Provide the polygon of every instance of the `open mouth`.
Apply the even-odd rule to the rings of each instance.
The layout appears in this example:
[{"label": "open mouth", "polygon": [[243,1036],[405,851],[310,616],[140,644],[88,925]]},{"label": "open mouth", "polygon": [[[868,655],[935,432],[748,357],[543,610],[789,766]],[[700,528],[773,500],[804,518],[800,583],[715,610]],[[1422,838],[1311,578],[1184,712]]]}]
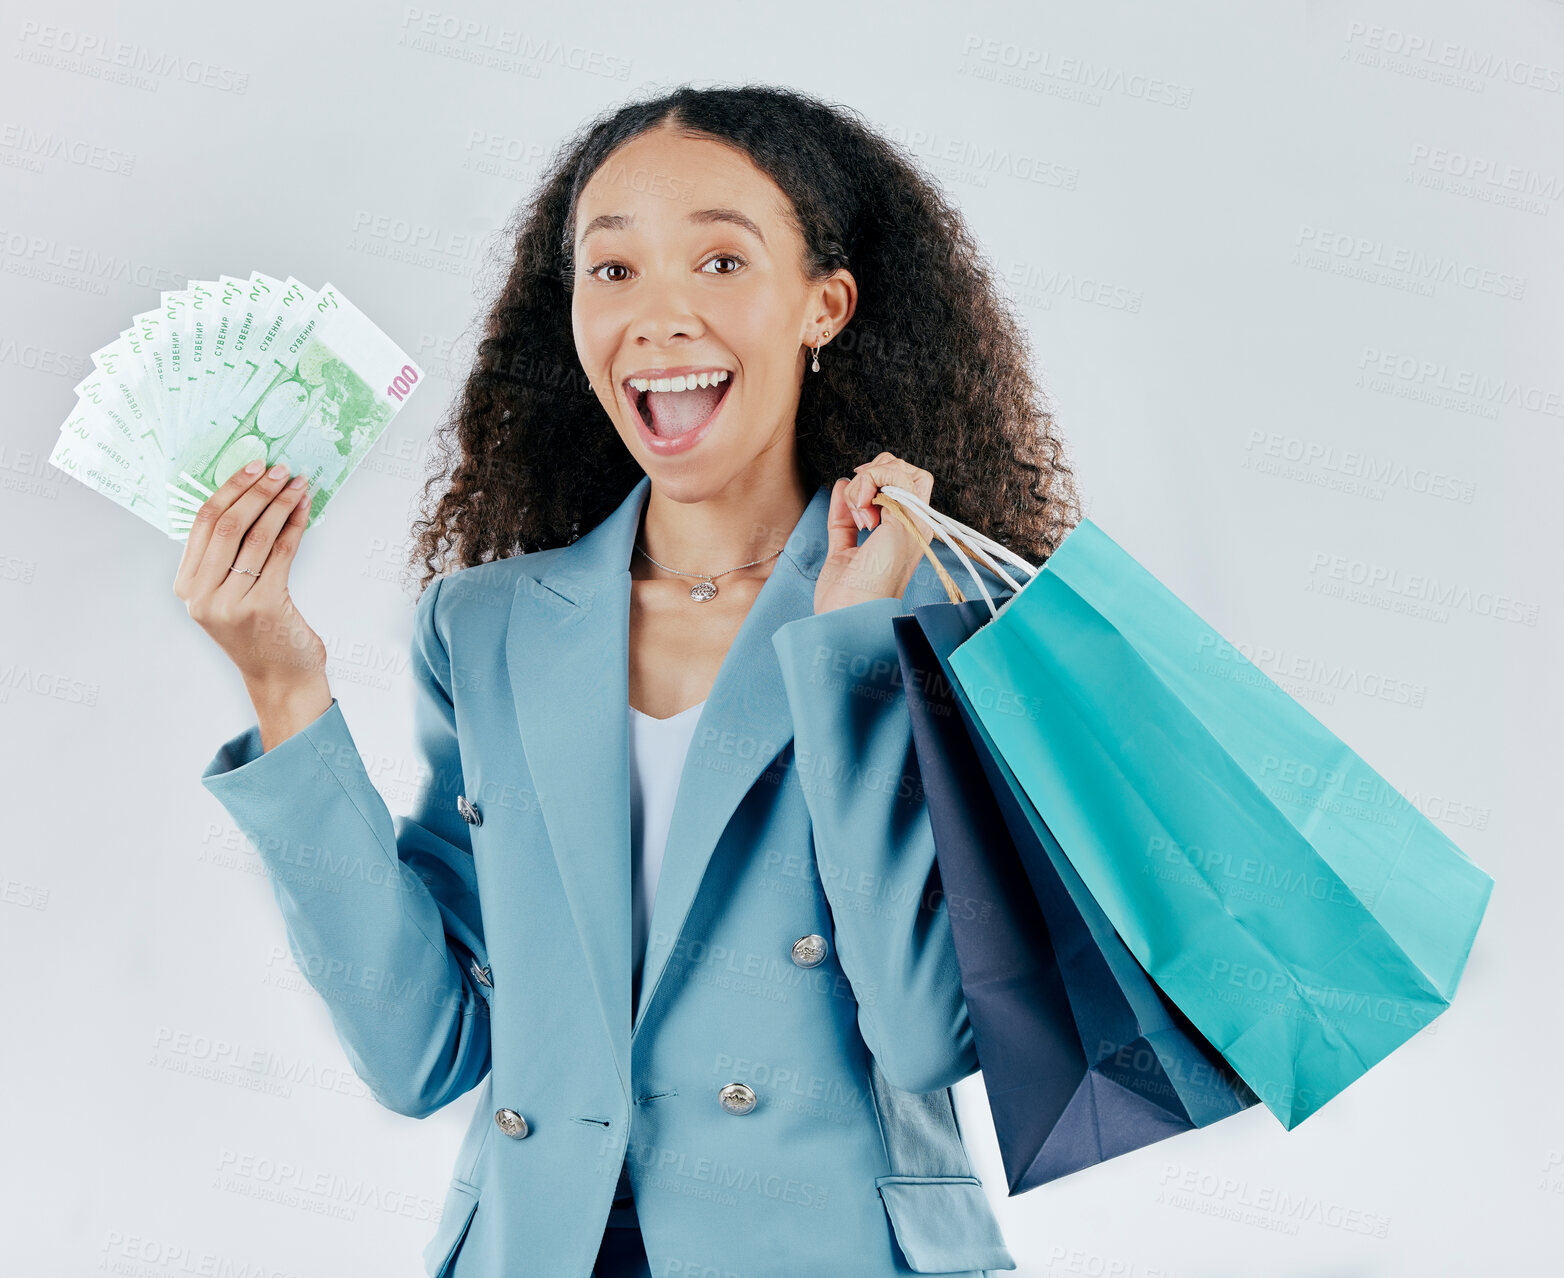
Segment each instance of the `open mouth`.
[{"label": "open mouth", "polygon": [[722,380],[708,380],[708,385],[700,386],[696,378],[669,378],[675,386],[687,380],[689,384],[683,389],[656,390],[636,388],[626,381],[625,392],[634,410],[639,414],[649,433],[660,438],[676,439],[700,428],[715,415],[732,384],[732,374],[722,370],[711,375]]}]

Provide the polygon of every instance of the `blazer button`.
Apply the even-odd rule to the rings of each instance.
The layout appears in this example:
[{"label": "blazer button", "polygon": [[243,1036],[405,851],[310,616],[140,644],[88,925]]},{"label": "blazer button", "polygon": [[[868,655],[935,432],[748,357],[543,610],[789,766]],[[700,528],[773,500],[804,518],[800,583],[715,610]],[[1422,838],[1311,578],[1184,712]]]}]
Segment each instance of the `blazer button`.
[{"label": "blazer button", "polygon": [[495,1120],[500,1129],[508,1136],[519,1139],[527,1136],[529,1131],[527,1122],[518,1112],[508,1108],[500,1108],[495,1115]]},{"label": "blazer button", "polygon": [[753,1090],[745,1084],[735,1082],[723,1086],[719,1092],[719,1103],[727,1112],[738,1115],[749,1114],[756,1106],[756,1096]]},{"label": "blazer button", "polygon": [[458,795],[456,802],[459,811],[464,820],[471,825],[478,826],[482,824],[482,818],[475,806],[470,803],[464,795]]},{"label": "blazer button", "polygon": [[824,937],[818,934],[807,934],[794,941],[791,951],[793,960],[798,966],[807,968],[815,966],[822,962],[829,952],[829,946]]}]

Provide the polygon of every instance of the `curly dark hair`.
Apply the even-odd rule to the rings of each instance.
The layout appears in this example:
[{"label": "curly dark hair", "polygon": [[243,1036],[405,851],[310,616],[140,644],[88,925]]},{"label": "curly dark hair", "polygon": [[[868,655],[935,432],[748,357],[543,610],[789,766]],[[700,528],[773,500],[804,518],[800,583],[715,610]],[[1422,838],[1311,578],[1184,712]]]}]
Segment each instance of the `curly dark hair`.
[{"label": "curly dark hair", "polygon": [[960,216],[908,154],[850,110],[783,87],[682,88],[610,109],[559,146],[537,190],[507,225],[501,247],[515,246],[455,410],[441,428],[422,500],[440,489],[437,504],[415,523],[411,567],[423,563],[420,591],[452,564],[462,567],[572,542],[615,508],[644,474],[594,394],[574,349],[571,306],[576,201],[585,184],[619,146],[661,125],[738,147],[788,196],[805,248],[804,274],[815,283],[846,266],[858,283],[857,309],[817,375],[805,375],[796,420],[798,462],[810,492],[885,450],[935,475],[934,506],[1039,564],[1081,520],[1078,496],[1045,393],[1031,376],[1025,335],[996,292],[990,271]]}]

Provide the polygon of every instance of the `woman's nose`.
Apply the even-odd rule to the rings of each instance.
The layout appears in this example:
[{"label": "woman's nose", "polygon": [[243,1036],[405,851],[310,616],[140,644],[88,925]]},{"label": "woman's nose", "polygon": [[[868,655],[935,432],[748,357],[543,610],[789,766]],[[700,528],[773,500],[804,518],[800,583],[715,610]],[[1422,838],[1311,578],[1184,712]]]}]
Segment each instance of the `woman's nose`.
[{"label": "woman's nose", "polygon": [[635,308],[632,324],[632,336],[659,344],[677,337],[695,337],[701,334],[703,326],[693,306],[690,286],[686,283],[651,279],[637,291],[632,303]]},{"label": "woman's nose", "polygon": [[698,335],[700,330],[698,323],[691,317],[677,314],[665,308],[661,313],[649,312],[638,317],[632,325],[631,336],[654,346],[668,345],[678,339],[692,339]]}]

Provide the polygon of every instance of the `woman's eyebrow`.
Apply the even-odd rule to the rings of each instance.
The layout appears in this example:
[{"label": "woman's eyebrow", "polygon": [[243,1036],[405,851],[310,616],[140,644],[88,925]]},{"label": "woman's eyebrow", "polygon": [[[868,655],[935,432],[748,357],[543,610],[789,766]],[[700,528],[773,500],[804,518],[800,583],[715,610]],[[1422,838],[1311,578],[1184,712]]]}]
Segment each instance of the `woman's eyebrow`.
[{"label": "woman's eyebrow", "polygon": [[723,207],[694,211],[689,214],[689,221],[703,223],[726,222],[737,226],[753,235],[764,246],[766,242],[761,230],[752,219],[736,209]]},{"label": "woman's eyebrow", "polygon": [[[763,233],[753,220],[738,210],[724,207],[692,211],[688,216],[689,221],[703,224],[721,222],[732,224],[752,234],[762,245],[766,244]],[[598,230],[628,230],[635,224],[634,214],[603,214],[591,220],[581,236],[580,243],[584,244],[587,238]]]}]

